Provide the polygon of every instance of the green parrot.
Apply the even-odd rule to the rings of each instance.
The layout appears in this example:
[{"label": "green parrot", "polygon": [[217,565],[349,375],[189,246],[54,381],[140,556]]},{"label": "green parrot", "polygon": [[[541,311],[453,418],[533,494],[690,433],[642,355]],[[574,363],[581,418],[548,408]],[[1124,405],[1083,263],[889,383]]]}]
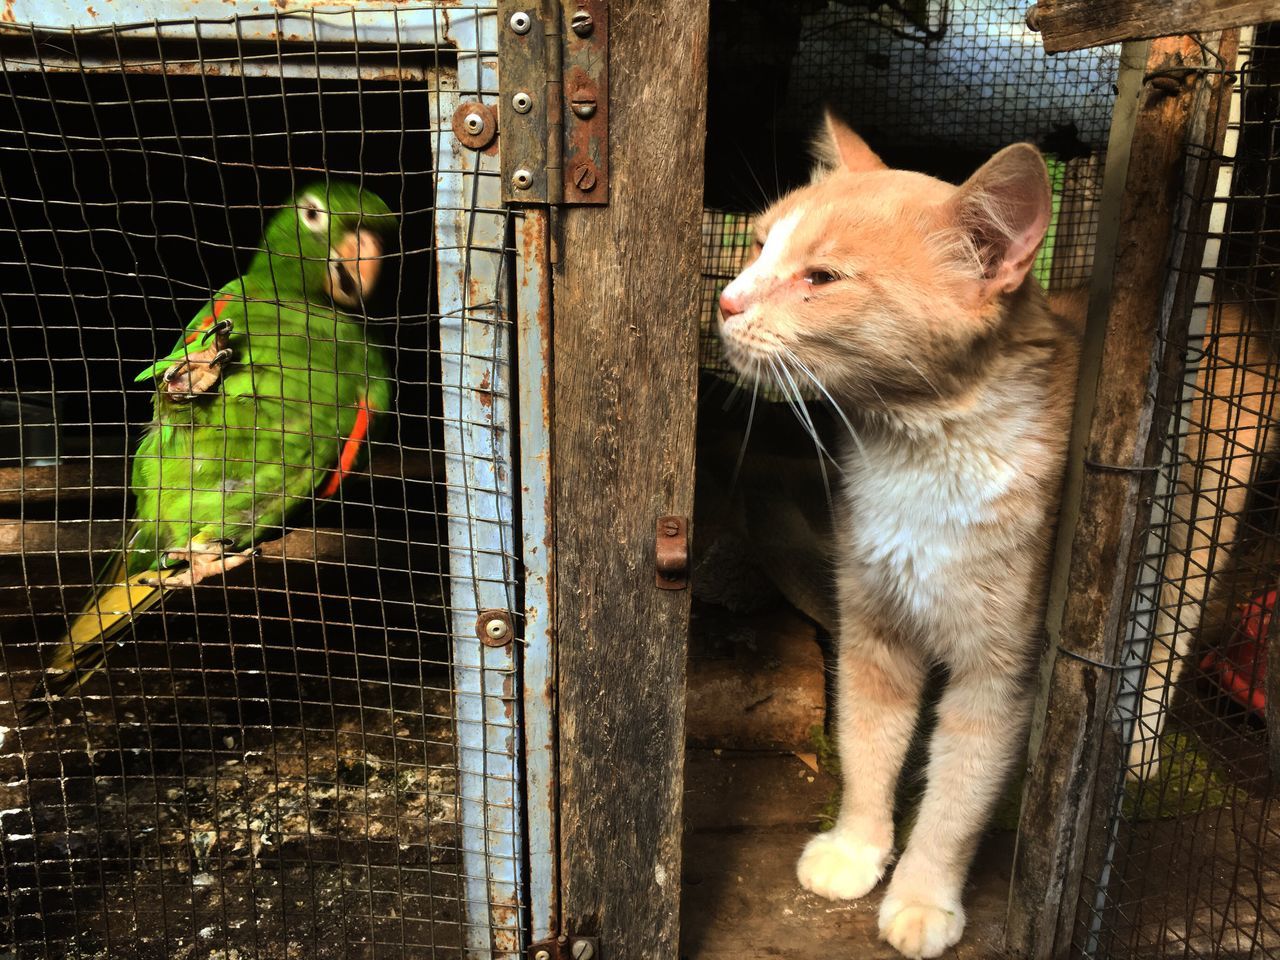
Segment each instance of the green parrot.
[{"label": "green parrot", "polygon": [[396,218],[377,195],[346,182],[318,182],[302,190],[272,218],[248,271],[222,288],[192,319],[174,350],[136,377],[155,384],[154,415],[132,461],[133,513],[120,550],[103,568],[94,591],[47,664],[45,676],[19,711],[24,724],[35,720],[41,701],[66,694],[95,674],[132,618],[157,603],[165,589],[188,587],[249,562],[261,541],[322,498],[335,495],[343,478],[361,462],[373,418],[391,408],[392,390],[386,358],[368,339],[362,323],[342,311],[359,307],[378,282],[385,239],[395,231]]}]

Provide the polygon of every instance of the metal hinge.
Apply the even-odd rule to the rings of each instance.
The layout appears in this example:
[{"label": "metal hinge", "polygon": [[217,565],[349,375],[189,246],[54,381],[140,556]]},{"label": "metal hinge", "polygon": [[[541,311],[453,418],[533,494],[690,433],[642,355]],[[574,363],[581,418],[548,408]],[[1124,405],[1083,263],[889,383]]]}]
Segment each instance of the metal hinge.
[{"label": "metal hinge", "polygon": [[499,0],[499,78],[503,198],[506,202],[548,204],[603,204],[608,202],[608,0]]},{"label": "metal hinge", "polygon": [[583,937],[562,935],[557,938],[537,942],[529,946],[526,955],[529,960],[600,960],[598,941],[593,937]]}]

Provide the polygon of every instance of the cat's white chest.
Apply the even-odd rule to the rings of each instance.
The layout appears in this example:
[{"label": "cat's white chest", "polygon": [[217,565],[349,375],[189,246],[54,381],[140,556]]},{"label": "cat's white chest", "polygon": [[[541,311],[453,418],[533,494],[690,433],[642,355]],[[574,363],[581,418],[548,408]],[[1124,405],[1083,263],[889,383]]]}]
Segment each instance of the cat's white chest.
[{"label": "cat's white chest", "polygon": [[962,438],[927,443],[880,440],[867,444],[864,452],[851,455],[847,473],[848,541],[859,566],[872,572],[874,583],[868,585],[899,607],[920,615],[943,601],[949,583],[965,575],[966,565],[978,559],[987,538],[981,533],[997,521],[997,502],[1016,480],[1016,468],[988,446]]}]

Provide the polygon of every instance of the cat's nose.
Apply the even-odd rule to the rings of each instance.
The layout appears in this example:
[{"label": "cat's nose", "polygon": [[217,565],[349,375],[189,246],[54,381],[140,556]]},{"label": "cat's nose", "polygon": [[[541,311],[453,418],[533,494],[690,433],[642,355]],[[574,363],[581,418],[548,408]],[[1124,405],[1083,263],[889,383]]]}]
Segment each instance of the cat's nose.
[{"label": "cat's nose", "polygon": [[746,308],[746,301],[744,295],[735,291],[731,286],[725,288],[720,297],[719,303],[723,318],[728,319],[743,312]]}]

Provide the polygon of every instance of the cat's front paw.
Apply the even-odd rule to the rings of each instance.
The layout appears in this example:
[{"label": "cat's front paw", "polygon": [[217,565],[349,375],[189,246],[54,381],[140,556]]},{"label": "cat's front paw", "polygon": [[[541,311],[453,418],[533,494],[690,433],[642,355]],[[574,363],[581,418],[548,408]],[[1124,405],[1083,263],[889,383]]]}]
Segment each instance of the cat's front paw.
[{"label": "cat's front paw", "polygon": [[833,830],[813,837],[806,846],[797,864],[797,875],[802,887],[829,899],[854,899],[862,897],[875,887],[883,875],[891,851],[849,838]]},{"label": "cat's front paw", "polygon": [[889,893],[882,903],[879,915],[879,935],[902,954],[914,960],[938,957],[960,940],[965,926],[965,915],[960,903],[907,902]]}]

